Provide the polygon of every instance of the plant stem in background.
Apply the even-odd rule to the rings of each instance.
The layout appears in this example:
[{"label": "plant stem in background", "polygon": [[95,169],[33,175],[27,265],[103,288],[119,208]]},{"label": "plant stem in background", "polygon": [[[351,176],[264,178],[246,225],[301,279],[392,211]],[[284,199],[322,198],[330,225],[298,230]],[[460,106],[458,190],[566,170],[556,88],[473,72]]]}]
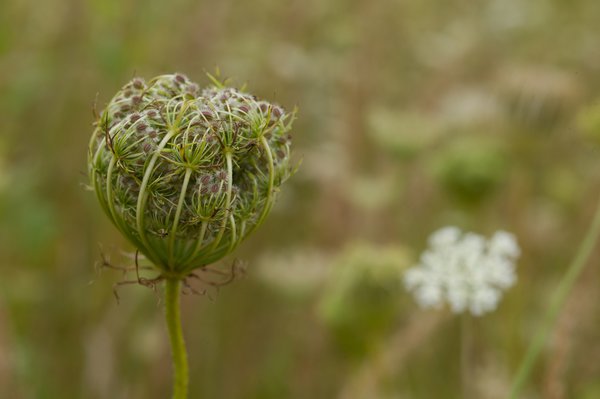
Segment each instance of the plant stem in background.
[{"label": "plant stem in background", "polygon": [[472,322],[470,313],[464,312],[461,317],[460,333],[461,335],[461,351],[460,355],[461,373],[461,382],[463,399],[473,399],[472,388],[472,384],[473,378],[471,374],[472,369],[471,364],[473,339],[472,334]]},{"label": "plant stem in background", "polygon": [[175,278],[170,278],[166,280],[165,297],[165,308],[166,318],[171,346],[173,366],[174,368],[173,394],[172,399],[186,399],[187,395],[189,376],[186,349],[181,325],[180,308],[180,280]]},{"label": "plant stem in background", "polygon": [[517,399],[524,385],[527,380],[540,353],[550,331],[568,295],[587,262],[596,243],[600,234],[600,202],[592,223],[573,260],[569,266],[567,271],[560,282],[552,297],[547,313],[541,326],[527,352],[517,372],[512,385],[510,399]]}]

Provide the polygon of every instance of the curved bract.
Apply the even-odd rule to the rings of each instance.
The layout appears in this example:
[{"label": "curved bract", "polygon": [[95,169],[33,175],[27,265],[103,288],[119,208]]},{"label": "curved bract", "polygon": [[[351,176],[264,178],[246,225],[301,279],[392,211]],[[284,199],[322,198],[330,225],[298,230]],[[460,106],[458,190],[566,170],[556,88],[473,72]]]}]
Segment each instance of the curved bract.
[{"label": "curved bract", "polygon": [[159,76],[147,82],[140,78],[134,78],[115,95],[100,116],[90,142],[88,167],[91,183],[103,208],[117,228],[165,275],[182,276],[199,267],[215,262],[230,252],[264,220],[272,206],[277,189],[292,173],[290,162],[290,131],[293,115],[279,107],[236,89],[216,84],[201,91],[197,85],[181,74]]}]

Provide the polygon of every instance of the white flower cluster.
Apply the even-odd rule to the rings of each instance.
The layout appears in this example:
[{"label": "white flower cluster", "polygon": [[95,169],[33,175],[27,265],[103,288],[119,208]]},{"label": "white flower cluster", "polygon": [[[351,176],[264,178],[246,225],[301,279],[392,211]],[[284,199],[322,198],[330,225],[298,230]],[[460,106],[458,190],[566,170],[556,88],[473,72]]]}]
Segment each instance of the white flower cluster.
[{"label": "white flower cluster", "polygon": [[504,290],[508,289],[516,283],[515,261],[521,253],[513,234],[498,230],[488,241],[484,236],[472,233],[463,233],[457,227],[445,227],[433,233],[429,239],[430,248],[421,255],[420,263],[405,272],[404,281],[407,290],[411,291],[420,306],[426,308],[440,308],[446,301],[455,313],[469,311],[476,316],[495,310]]}]

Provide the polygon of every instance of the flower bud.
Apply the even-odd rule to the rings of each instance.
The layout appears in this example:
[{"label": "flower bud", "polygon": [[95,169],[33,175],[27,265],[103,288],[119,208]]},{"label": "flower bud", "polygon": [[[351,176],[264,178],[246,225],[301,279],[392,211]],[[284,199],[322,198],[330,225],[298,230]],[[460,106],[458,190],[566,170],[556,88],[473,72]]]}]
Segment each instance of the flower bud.
[{"label": "flower bud", "polygon": [[115,95],[100,116],[90,142],[88,167],[91,184],[104,210],[118,229],[163,273],[173,276],[184,276],[195,269],[217,261],[229,253],[258,226],[262,223],[272,207],[278,187],[288,179],[293,171],[290,162],[290,134],[293,114],[237,89],[215,85],[202,90],[182,74],[161,75],[147,82],[140,78],[134,78]]}]

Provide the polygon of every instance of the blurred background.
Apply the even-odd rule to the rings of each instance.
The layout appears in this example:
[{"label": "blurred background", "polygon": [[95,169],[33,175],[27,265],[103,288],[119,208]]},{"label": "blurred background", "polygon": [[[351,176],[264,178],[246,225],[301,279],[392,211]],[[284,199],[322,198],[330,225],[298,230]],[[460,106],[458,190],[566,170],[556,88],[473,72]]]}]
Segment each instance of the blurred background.
[{"label": "blurred background", "polygon": [[[402,287],[401,272],[416,262],[430,232],[449,224],[488,235],[501,228],[515,233],[524,252],[518,265],[519,283],[507,293],[496,312],[474,320],[470,380],[477,398],[503,398],[552,294],[584,235],[600,194],[600,2],[593,0],[376,1],[308,0],[273,1],[7,0],[0,4],[0,399],[168,398],[171,387],[170,356],[159,295],[142,286],[121,287],[119,305],[113,295],[113,284],[124,279],[122,273],[97,268],[103,255],[116,264],[132,264],[126,253],[135,251],[109,222],[86,185],[87,144],[92,131],[94,102],[99,110],[135,74],[147,78],[178,70],[204,86],[215,67],[259,96],[299,110],[294,130],[295,153],[303,165],[284,189],[270,218],[234,255],[248,263],[245,277],[209,296],[184,296],[183,314],[191,367],[191,398],[254,399],[310,398],[345,399],[461,398],[460,319],[446,311],[421,311]],[[559,318],[523,397],[600,399],[600,253],[597,249]]]}]

